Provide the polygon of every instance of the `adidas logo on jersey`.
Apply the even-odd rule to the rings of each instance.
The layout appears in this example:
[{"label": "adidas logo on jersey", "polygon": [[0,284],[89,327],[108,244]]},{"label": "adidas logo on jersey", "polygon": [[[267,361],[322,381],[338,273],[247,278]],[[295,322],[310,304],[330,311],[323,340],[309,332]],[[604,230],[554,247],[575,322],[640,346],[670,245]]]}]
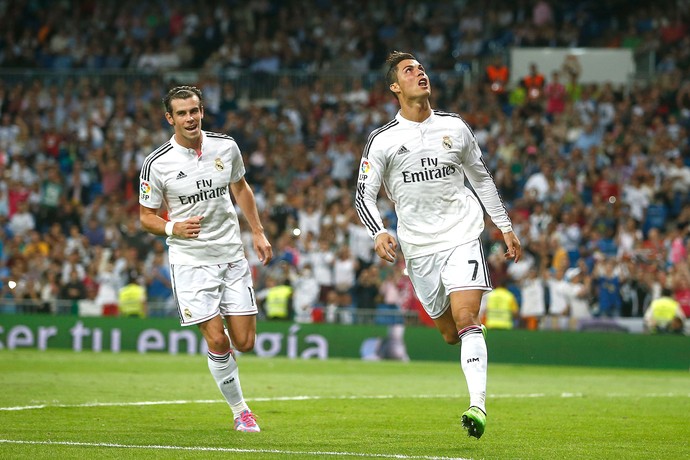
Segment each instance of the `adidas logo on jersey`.
[{"label": "adidas logo on jersey", "polygon": [[407,153],[409,153],[409,150],[403,145],[397,150],[396,155]]},{"label": "adidas logo on jersey", "polygon": [[182,179],[187,177],[187,176],[184,172],[180,171],[177,176],[176,179]]}]

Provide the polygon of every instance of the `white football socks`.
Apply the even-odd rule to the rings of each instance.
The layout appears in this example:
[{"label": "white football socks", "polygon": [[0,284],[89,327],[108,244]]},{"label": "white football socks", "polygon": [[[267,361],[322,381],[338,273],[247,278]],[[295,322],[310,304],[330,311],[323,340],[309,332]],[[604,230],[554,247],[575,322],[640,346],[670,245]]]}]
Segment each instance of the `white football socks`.
[{"label": "white football socks", "polygon": [[239,376],[238,367],[234,357],[229,351],[224,354],[218,354],[208,351],[208,367],[221,392],[230,406],[233,413],[235,419],[242,411],[249,410],[242,393]]},{"label": "white football socks", "polygon": [[476,406],[486,413],[485,403],[487,379],[487,360],[488,354],[485,340],[480,326],[469,326],[458,333],[461,340],[461,350],[460,354],[461,366],[465,376],[470,397],[470,406]]}]

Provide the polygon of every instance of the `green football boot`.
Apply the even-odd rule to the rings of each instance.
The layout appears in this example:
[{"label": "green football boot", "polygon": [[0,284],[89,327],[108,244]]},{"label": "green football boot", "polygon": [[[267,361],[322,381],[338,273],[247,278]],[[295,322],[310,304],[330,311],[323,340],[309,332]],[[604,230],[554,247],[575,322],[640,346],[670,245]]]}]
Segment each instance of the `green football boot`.
[{"label": "green football boot", "polygon": [[467,434],[478,439],[482,436],[485,430],[486,420],[486,414],[482,410],[475,406],[471,406],[462,416],[462,427],[467,430]]}]

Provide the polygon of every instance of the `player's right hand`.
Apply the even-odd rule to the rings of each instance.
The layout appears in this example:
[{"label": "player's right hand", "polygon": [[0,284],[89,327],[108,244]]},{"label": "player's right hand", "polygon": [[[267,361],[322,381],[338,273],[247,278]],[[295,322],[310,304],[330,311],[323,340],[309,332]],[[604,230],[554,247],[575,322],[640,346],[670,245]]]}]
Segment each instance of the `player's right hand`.
[{"label": "player's right hand", "polygon": [[378,256],[383,259],[391,263],[395,262],[396,257],[397,243],[394,237],[386,232],[380,234],[376,237],[375,244],[375,250]]}]

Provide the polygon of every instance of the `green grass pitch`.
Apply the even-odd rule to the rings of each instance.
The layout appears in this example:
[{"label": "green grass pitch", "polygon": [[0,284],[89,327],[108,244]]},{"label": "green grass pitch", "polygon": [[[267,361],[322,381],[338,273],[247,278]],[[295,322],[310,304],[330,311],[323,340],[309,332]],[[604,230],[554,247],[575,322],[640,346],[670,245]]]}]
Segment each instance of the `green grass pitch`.
[{"label": "green grass pitch", "polygon": [[251,355],[240,356],[240,374],[246,399],[259,417],[261,434],[232,432],[231,413],[207,371],[205,356],[186,355],[18,350],[1,350],[0,363],[0,459],[131,458],[335,459],[360,458],[440,459],[690,459],[690,373],[681,371],[618,370],[576,367],[545,367],[490,364],[488,390],[488,425],[482,440],[467,437],[458,422],[469,400],[459,363],[421,362],[365,362],[354,360],[290,360],[282,358],[261,359]]}]

